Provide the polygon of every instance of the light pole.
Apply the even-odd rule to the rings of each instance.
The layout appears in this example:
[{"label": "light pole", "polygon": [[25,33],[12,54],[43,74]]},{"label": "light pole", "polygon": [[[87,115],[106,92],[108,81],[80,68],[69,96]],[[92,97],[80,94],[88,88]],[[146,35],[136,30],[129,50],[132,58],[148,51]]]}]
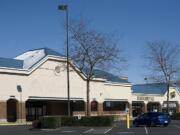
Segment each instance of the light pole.
[{"label": "light pole", "polygon": [[66,48],[67,62],[67,89],[68,103],[68,116],[72,115],[69,113],[71,112],[70,108],[71,110],[70,105],[70,88],[69,81],[70,83],[69,78],[69,50],[68,35],[68,5],[59,5],[58,8],[58,10],[65,11],[66,13]]}]

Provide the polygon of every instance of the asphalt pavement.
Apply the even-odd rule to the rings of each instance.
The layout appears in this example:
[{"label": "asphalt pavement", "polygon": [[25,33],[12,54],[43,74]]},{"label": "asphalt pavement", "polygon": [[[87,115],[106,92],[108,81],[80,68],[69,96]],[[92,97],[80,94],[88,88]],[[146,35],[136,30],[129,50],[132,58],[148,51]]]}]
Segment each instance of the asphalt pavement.
[{"label": "asphalt pavement", "polygon": [[117,124],[113,127],[62,127],[58,129],[48,130],[49,129],[39,130],[31,130],[31,127],[29,126],[1,126],[0,129],[0,135],[180,135],[180,121],[172,121],[172,123],[167,127],[157,126],[159,127],[148,127],[144,126],[140,127],[131,127],[130,129],[126,129],[125,126],[125,124],[121,122],[115,123]]}]

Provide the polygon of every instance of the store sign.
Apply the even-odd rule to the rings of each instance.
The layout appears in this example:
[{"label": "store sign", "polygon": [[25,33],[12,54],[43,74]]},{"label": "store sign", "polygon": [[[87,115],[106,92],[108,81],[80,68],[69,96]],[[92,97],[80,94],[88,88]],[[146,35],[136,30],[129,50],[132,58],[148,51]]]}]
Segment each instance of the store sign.
[{"label": "store sign", "polygon": [[171,99],[176,97],[176,96],[175,92],[171,92],[170,95],[170,97]]},{"label": "store sign", "polygon": [[[172,108],[176,108],[176,103],[169,103],[169,107]],[[163,106],[165,109],[167,107],[167,103],[164,103]]]},{"label": "store sign", "polygon": [[154,97],[143,96],[139,96],[138,95],[137,100],[144,101],[154,101]]}]

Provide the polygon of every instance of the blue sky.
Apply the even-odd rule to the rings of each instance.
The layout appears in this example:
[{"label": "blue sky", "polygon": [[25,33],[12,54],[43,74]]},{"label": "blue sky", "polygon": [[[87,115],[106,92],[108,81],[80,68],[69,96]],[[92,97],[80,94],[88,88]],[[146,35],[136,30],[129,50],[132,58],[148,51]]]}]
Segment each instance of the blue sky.
[{"label": "blue sky", "polygon": [[144,82],[143,78],[147,71],[144,66],[144,60],[142,56],[147,41],[153,41],[164,40],[170,42],[175,43],[180,45],[180,0],[0,0],[0,57],[8,57],[12,58],[21,53],[27,50],[44,47],[48,47],[63,53],[64,39],[64,30],[62,27],[65,15],[57,10],[57,6],[62,3],[68,4],[71,18],[75,18],[80,16],[84,16],[90,20],[93,27],[99,31],[106,32],[117,33],[120,38],[120,42],[119,47],[124,50],[124,54],[128,62],[129,66],[127,70],[123,70],[120,74],[128,76],[130,81],[134,83],[140,83]]}]

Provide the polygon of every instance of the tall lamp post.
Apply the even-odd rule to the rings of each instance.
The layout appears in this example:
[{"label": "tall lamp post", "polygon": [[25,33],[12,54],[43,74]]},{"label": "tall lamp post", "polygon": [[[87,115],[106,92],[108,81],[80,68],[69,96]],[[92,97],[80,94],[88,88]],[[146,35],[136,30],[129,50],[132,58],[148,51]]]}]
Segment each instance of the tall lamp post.
[{"label": "tall lamp post", "polygon": [[72,115],[71,114],[70,111],[71,113],[70,106],[70,88],[69,81],[70,83],[69,78],[69,50],[68,35],[68,5],[59,5],[58,8],[58,10],[65,11],[66,13],[66,48],[67,62],[67,89],[68,103],[68,116]]}]

